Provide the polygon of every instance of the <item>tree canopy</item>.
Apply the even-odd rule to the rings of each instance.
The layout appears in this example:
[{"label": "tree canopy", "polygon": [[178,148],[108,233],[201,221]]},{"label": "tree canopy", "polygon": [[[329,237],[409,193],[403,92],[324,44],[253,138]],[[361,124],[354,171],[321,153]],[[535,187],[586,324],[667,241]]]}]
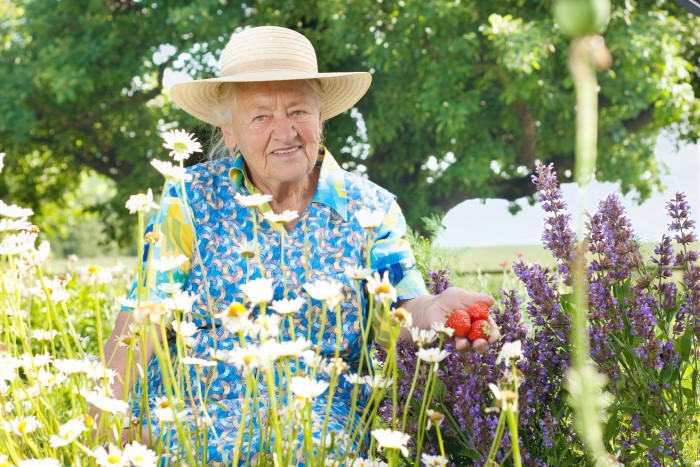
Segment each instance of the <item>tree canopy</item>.
[{"label": "tree canopy", "polygon": [[[222,0],[20,0],[0,3],[0,150],[8,153],[0,183],[0,197],[33,207],[40,215],[44,201],[59,200],[73,187],[78,174],[88,169],[115,180],[118,190],[110,205],[95,206],[113,221],[125,217],[124,202],[129,195],[162,184],[159,174],[148,165],[150,158],[164,158],[160,134],[170,128],[183,128],[206,140],[211,131],[172,105],[164,84],[169,72],[186,73],[195,78],[215,76],[217,58],[235,29],[253,25],[273,24],[300,30],[315,45],[321,71],[371,71],[374,84],[355,110],[327,122],[326,144],[347,169],[359,171],[397,195],[411,226],[418,227],[420,217],[443,213],[468,198],[518,199],[533,193],[530,177],[536,160],[554,163],[562,181],[570,180],[574,159],[574,94],[567,66],[567,41],[558,31],[551,14],[551,1],[401,0],[254,0],[244,3]],[[663,168],[654,158],[655,141],[661,132],[667,131],[680,141],[697,141],[700,129],[700,20],[676,3],[661,0],[616,2],[604,39],[613,56],[613,66],[600,74],[600,119],[598,180],[619,181],[624,192],[635,189],[641,200],[658,187]]]}]

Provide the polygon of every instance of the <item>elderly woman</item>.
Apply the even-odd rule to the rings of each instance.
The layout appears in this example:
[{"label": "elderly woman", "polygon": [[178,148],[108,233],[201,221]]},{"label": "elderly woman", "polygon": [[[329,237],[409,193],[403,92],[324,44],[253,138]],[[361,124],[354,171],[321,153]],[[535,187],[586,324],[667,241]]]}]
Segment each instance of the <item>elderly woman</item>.
[{"label": "elderly woman", "polygon": [[[271,282],[274,300],[301,298],[292,316],[296,334],[308,335],[324,357],[340,356],[350,367],[357,366],[363,344],[359,322],[368,316],[368,296],[346,272],[370,263],[372,271],[386,276],[396,291],[396,303],[410,312],[414,326],[428,329],[433,322],[443,323],[450,312],[482,300],[493,304],[493,298],[452,287],[436,297],[428,294],[404,235],[406,225],[395,196],[364,178],[344,171],[322,143],[324,121],[351,108],[367,91],[372,77],[367,73],[318,73],[314,48],[303,35],[280,27],[257,27],[235,34],[223,52],[220,77],[178,84],[171,89],[174,102],[190,114],[221,130],[210,161],[189,168],[187,182],[168,183],[160,209],[148,228],[161,237],[153,253],[155,259],[182,254],[189,259],[172,271],[158,275],[150,293],[150,302],[167,298],[161,283],[173,281],[194,299],[189,320],[197,326],[187,356],[209,360],[240,347],[238,336],[221,324],[227,312],[247,303],[253,318],[262,311],[245,292],[246,286],[263,277]],[[215,366],[191,369],[193,378],[203,371],[208,382],[209,414],[212,432],[205,448],[208,462],[232,462],[247,379],[241,367],[220,360]],[[340,431],[350,414],[352,385],[341,377],[328,422],[331,430]],[[310,296],[308,285],[320,281],[339,285],[339,315],[328,312],[321,327],[322,302]],[[149,404],[165,394],[161,367],[150,346],[147,350]],[[483,352],[500,336],[493,321],[490,337],[470,343],[466,338],[455,338],[456,349]],[[246,450],[236,454],[240,461],[258,461],[258,427],[246,432]],[[372,324],[374,337],[382,341],[386,336],[387,316],[377,316]],[[152,431],[168,445],[177,446],[178,432],[163,433],[155,418]],[[125,350],[116,349],[112,365],[123,375],[125,371]],[[117,337],[131,319],[129,311],[120,312],[115,330]],[[314,403],[314,412],[323,417],[327,401],[321,396]],[[375,213],[369,229],[361,217],[369,212]],[[280,334],[290,338],[284,321]],[[412,338],[404,328],[400,338]],[[342,341],[337,340],[339,325],[342,331]]]}]

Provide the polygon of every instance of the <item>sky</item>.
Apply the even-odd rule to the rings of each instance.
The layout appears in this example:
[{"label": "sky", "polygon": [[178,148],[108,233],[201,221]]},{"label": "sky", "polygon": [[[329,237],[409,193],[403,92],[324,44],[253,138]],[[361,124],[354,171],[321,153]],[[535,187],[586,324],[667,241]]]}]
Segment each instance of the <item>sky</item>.
[{"label": "sky", "polygon": [[[507,200],[487,200],[484,204],[479,200],[465,201],[448,212],[443,220],[444,230],[436,239],[436,245],[447,247],[471,247],[540,244],[544,215],[539,205],[530,206],[524,198],[517,201],[523,209],[515,215],[509,214]],[[667,230],[669,219],[666,214],[665,205],[678,191],[684,192],[691,209],[691,217],[696,223],[696,227],[700,227],[700,145],[687,145],[676,150],[675,145],[667,140],[660,139],[655,150],[656,156],[668,166],[669,173],[661,178],[666,189],[660,193],[656,193],[641,205],[633,201],[634,195],[631,193],[621,198],[635,234],[643,240],[658,241]],[[599,202],[613,192],[620,192],[618,184],[593,182],[586,193],[586,210],[594,213]],[[574,216],[580,213],[577,184],[560,185],[570,213]],[[476,222],[479,228],[473,228]]]}]

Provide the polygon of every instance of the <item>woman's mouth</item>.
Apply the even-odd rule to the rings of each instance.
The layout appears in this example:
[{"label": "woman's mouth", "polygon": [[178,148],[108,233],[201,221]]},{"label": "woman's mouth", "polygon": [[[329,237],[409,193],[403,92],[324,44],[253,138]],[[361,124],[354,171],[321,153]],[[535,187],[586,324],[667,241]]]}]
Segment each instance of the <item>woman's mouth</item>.
[{"label": "woman's mouth", "polygon": [[291,154],[301,149],[301,146],[294,146],[296,147],[282,149],[278,150],[272,152],[272,155],[279,156],[283,156]]}]

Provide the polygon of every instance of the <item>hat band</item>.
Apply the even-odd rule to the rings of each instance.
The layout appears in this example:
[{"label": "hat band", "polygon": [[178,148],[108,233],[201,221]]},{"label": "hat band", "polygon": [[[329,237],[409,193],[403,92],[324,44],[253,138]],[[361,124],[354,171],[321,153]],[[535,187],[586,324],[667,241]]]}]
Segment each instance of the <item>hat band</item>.
[{"label": "hat band", "polygon": [[283,59],[262,59],[258,60],[247,61],[230,66],[222,67],[221,77],[247,73],[275,71],[286,70],[302,72],[314,74],[318,74],[318,69],[316,64],[295,60]]}]

